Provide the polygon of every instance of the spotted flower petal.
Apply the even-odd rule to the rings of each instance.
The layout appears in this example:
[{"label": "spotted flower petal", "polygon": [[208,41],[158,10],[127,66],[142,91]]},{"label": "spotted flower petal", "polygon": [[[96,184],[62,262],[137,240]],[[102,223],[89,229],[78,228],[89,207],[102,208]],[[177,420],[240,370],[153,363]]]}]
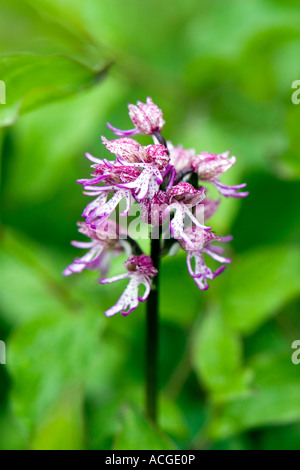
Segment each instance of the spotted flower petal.
[{"label": "spotted flower petal", "polygon": [[151,198],[158,192],[159,188],[163,181],[163,178],[160,171],[157,168],[149,166],[151,167],[145,167],[140,175],[136,180],[126,184],[119,185],[119,187],[133,190],[133,195],[137,201],[141,201],[147,197]]},{"label": "spotted flower petal", "polygon": [[182,202],[188,207],[193,207],[199,204],[204,200],[206,192],[205,188],[201,187],[200,189],[196,189],[190,184],[186,182],[181,182],[176,185],[171,187],[167,192],[169,199],[171,203],[177,201]]},{"label": "spotted flower petal", "polygon": [[227,264],[231,263],[231,260],[222,256],[223,250],[219,247],[213,245],[213,242],[229,241],[232,237],[231,236],[225,237],[217,237],[213,232],[209,232],[197,227],[189,227],[184,233],[191,243],[188,243],[183,239],[179,242],[181,246],[187,253],[187,265],[189,273],[194,279],[200,290],[206,290],[209,286],[206,279],[212,280],[225,269],[225,266],[221,266],[214,272],[205,264],[203,256],[204,253],[208,255],[212,258],[221,263]]},{"label": "spotted flower petal", "polygon": [[248,191],[242,192],[237,192],[237,190],[241,189],[246,187],[248,185],[245,183],[241,184],[232,186],[221,184],[217,177],[211,180],[211,181],[214,185],[220,194],[224,196],[224,197],[243,198],[248,196],[249,192]]},{"label": "spotted flower petal", "polygon": [[[124,264],[128,272],[124,274],[108,279],[102,279],[100,284],[105,284],[115,282],[122,279],[129,278],[129,282],[125,290],[115,305],[106,311],[105,314],[109,317],[115,315],[116,313],[120,313],[124,316],[126,316],[138,307],[140,301],[143,302],[148,298],[151,288],[151,278],[157,275],[157,271],[153,266],[151,258],[146,255],[141,255],[139,256],[131,255]],[[144,285],[145,291],[141,297],[139,294],[139,289],[140,285]]]},{"label": "spotted flower petal", "polygon": [[[202,253],[198,251],[189,251],[187,255],[187,262],[188,270],[190,274],[193,278],[200,290],[206,290],[210,287],[207,282],[208,279],[212,280],[222,272],[223,272],[226,266],[221,266],[214,272],[208,267],[206,265],[204,261]],[[196,267],[192,268],[192,261],[193,257],[195,261],[195,266]]]},{"label": "spotted flower petal", "polygon": [[63,275],[68,276],[72,274],[81,272],[85,269],[94,270],[98,270],[105,274],[108,270],[111,258],[120,254],[124,250],[118,239],[119,229],[116,223],[111,220],[103,224],[99,230],[94,230],[88,225],[82,222],[78,223],[79,228],[78,231],[90,238],[90,242],[83,242],[73,241],[72,245],[78,248],[85,249],[90,249],[87,253],[81,257],[76,259],[63,271]]},{"label": "spotted flower petal", "polygon": [[186,231],[185,222],[185,215],[187,215],[191,222],[197,226],[205,231],[211,230],[211,227],[207,227],[201,224],[195,217],[185,204],[177,201],[171,204],[167,207],[166,212],[169,213],[173,210],[175,211],[173,219],[170,222],[170,229],[173,236],[176,240],[181,240],[185,243],[191,248],[194,246],[192,241],[189,237]]},{"label": "spotted flower petal", "polygon": [[124,216],[128,214],[131,206],[131,191],[127,189],[118,189],[108,201],[104,204],[97,205],[92,211],[91,208],[87,211],[88,214],[86,219],[86,223],[91,224],[92,227],[96,227],[100,223],[101,223],[110,216],[115,209],[123,198],[125,198],[127,203],[125,211],[119,216]]}]

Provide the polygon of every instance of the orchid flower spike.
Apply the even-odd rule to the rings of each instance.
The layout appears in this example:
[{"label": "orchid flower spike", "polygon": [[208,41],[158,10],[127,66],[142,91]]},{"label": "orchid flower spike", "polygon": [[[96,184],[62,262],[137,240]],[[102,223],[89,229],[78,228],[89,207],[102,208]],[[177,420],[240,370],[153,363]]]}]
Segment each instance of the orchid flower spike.
[{"label": "orchid flower spike", "polygon": [[[221,195],[227,197],[242,198],[247,196],[249,192],[239,191],[245,187],[245,183],[233,186],[224,185],[219,178],[236,163],[236,157],[230,155],[229,151],[219,154],[204,152],[198,153],[192,148],[186,149],[180,145],[175,146],[160,134],[165,123],[161,109],[148,96],[146,103],[128,104],[129,116],[134,125],[133,129],[125,131],[107,125],[120,138],[109,140],[102,136],[102,143],[110,154],[111,159],[99,158],[87,153],[86,157],[91,163],[91,176],[76,181],[83,187],[83,193],[91,199],[83,211],[82,216],[85,221],[78,223],[80,233],[88,237],[89,241],[72,242],[73,246],[87,250],[84,255],[75,259],[62,273],[66,276],[81,272],[86,269],[99,271],[102,275],[101,284],[108,284],[124,279],[129,280],[128,284],[120,298],[115,305],[105,312],[108,317],[120,312],[124,317],[137,308],[140,302],[144,302],[150,295],[152,284],[152,278],[158,274],[159,258],[168,254],[173,254],[181,247],[187,254],[186,259],[188,270],[200,290],[206,290],[209,286],[208,282],[220,274],[232,260],[224,256],[224,249],[218,244],[230,241],[232,236],[218,237],[211,231],[212,227],[206,225],[206,221],[218,210],[221,200],[211,200],[206,197],[206,184],[213,184]],[[120,229],[127,221],[126,215],[131,216],[132,204],[136,204],[142,221],[149,226],[149,234],[157,233],[160,238],[156,245],[151,242],[153,258],[144,254],[134,236],[125,229]],[[124,264],[126,272],[114,277],[106,277],[113,258],[125,253],[128,258]],[[143,146],[131,137],[139,134],[152,136],[154,142]],[[219,268],[214,271],[204,263],[207,256],[220,263]],[[116,223],[113,219],[115,215],[122,217]],[[140,286],[144,287],[144,293],[139,292]],[[157,278],[153,283],[157,287]],[[126,207],[121,209],[122,202]]]}]

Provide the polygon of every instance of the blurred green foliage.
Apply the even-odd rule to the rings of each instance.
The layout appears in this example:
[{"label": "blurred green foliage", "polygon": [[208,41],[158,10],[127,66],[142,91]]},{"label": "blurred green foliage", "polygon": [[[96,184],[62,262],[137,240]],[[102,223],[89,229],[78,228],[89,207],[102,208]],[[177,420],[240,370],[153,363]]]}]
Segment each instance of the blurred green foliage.
[{"label": "blurred green foliage", "polygon": [[[291,103],[291,83],[300,78],[300,12],[297,0],[227,0],[162,0],[81,0],[0,0],[0,79],[7,82],[7,105],[0,105],[0,154],[1,158],[0,339],[7,343],[7,365],[0,365],[0,449],[300,449],[300,367],[291,363],[291,343],[300,337],[300,264],[298,199],[300,188],[300,108]],[[121,293],[122,286],[99,287],[94,272],[66,279],[61,276],[62,269],[71,261],[76,252],[68,243],[76,237],[76,224],[86,201],[74,181],[89,174],[89,167],[83,156],[86,151],[103,156],[99,135],[112,136],[105,126],[108,121],[121,128],[130,127],[125,105],[149,96],[163,109],[166,122],[164,137],[200,151],[222,152],[228,149],[238,157],[238,163],[222,180],[229,183],[247,182],[251,195],[245,200],[224,200],[211,223],[219,235],[234,234],[230,249],[234,263],[201,294],[187,272],[183,254],[163,261],[161,281],[160,398],[161,431],[154,429],[143,416],[144,384],[144,306],[126,318],[119,316],[107,320],[103,313]],[[119,261],[115,263],[112,270],[118,273]],[[101,73],[112,63],[108,73]]]}]

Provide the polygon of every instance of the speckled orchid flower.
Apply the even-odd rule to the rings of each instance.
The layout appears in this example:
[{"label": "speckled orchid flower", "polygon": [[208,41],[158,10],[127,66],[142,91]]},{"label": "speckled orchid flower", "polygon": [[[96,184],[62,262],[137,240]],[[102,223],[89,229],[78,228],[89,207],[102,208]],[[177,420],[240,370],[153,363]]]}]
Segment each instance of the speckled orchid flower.
[{"label": "speckled orchid flower", "polygon": [[[210,287],[207,282],[208,279],[212,280],[224,270],[225,266],[221,266],[214,272],[205,264],[203,254],[206,254],[215,260],[221,263],[227,264],[231,263],[231,259],[222,256],[224,249],[218,246],[214,246],[212,242],[226,242],[231,240],[233,236],[221,237],[217,237],[214,233],[206,231],[198,227],[188,227],[185,232],[190,243],[186,243],[184,239],[180,239],[180,245],[187,253],[187,265],[189,273],[193,278],[200,290],[206,290]],[[193,260],[194,262],[194,268],[193,265]]]},{"label": "speckled orchid flower", "polygon": [[162,112],[157,105],[155,105],[150,97],[147,97],[146,104],[138,101],[137,106],[130,104],[128,105],[129,115],[130,118],[135,127],[133,129],[124,131],[116,128],[111,125],[107,122],[107,126],[118,136],[122,137],[135,135],[139,134],[152,135],[157,131],[161,131],[165,123]]},{"label": "speckled orchid flower", "polygon": [[191,165],[192,159],[195,155],[195,153],[196,153],[194,149],[184,149],[182,145],[177,146],[173,146],[172,142],[168,142],[168,146],[170,153],[170,163],[175,167],[176,171],[178,174],[184,171],[187,171],[191,169]]},{"label": "speckled orchid flower", "polygon": [[[124,264],[128,272],[111,278],[105,278],[101,279],[100,284],[106,284],[113,283],[117,281],[129,278],[129,282],[125,290],[115,305],[104,313],[109,317],[120,312],[124,317],[137,308],[139,302],[144,302],[148,298],[151,288],[151,279],[157,275],[157,269],[153,267],[152,259],[146,255],[137,256],[133,255],[128,258]],[[141,284],[145,287],[145,292],[141,297],[139,294],[139,288]]]},{"label": "speckled orchid flower", "polygon": [[[119,138],[110,141],[102,135],[102,143],[113,158],[96,158],[87,152],[86,157],[91,163],[91,178],[77,180],[83,186],[84,194],[92,199],[81,214],[86,221],[79,224],[79,231],[90,238],[90,242],[71,242],[74,246],[88,250],[86,254],[76,260],[63,271],[67,275],[89,269],[98,270],[105,274],[109,269],[109,259],[126,251],[128,259],[125,265],[127,273],[111,278],[102,279],[100,283],[105,284],[129,277],[129,283],[117,304],[105,313],[110,316],[120,312],[125,315],[131,312],[150,295],[151,285],[150,281],[158,272],[159,257],[151,252],[151,257],[144,254],[134,237],[130,237],[127,231],[121,231],[118,222],[112,220],[118,210],[118,217],[125,217],[130,213],[133,203],[139,206],[141,220],[148,225],[151,232],[151,247],[154,242],[154,227],[159,238],[155,253],[173,253],[179,246],[187,252],[188,269],[200,289],[204,290],[208,288],[208,280],[213,280],[231,260],[223,256],[223,249],[211,242],[224,242],[230,239],[216,236],[206,222],[219,208],[220,200],[214,201],[206,197],[207,189],[201,185],[212,183],[222,196],[245,197],[248,192],[237,192],[246,185],[226,186],[219,181],[219,177],[236,163],[236,159],[227,152],[220,154],[206,152],[198,153],[193,149],[185,149],[182,145],[175,146],[170,142],[166,142],[161,133],[164,123],[162,112],[148,97],[146,103],[138,102],[137,106],[129,105],[129,115],[135,127],[127,132],[109,126]],[[223,265],[214,272],[205,265],[203,255],[208,255]],[[154,143],[144,146],[131,137],[138,134],[151,135]],[[145,286],[145,293],[140,298],[138,290],[141,283]],[[120,209],[120,202],[125,202],[125,209]]]},{"label": "speckled orchid flower", "polygon": [[116,223],[111,220],[108,220],[96,229],[92,229],[89,225],[83,222],[78,222],[78,231],[89,238],[91,238],[89,242],[72,241],[71,244],[75,247],[82,249],[88,249],[89,251],[80,258],[76,258],[63,272],[65,276],[81,272],[85,269],[92,270],[99,270],[104,275],[108,272],[111,259],[121,254],[125,250],[119,240],[119,228]]},{"label": "speckled orchid flower", "polygon": [[138,163],[123,163],[124,165],[128,165],[141,169],[141,173],[136,180],[128,183],[123,183],[118,185],[119,187],[133,190],[133,195],[137,201],[143,201],[146,197],[151,198],[159,191],[160,184],[162,184],[165,176],[169,171],[169,157],[166,148],[162,145],[151,145],[144,147],[145,155],[145,160]]},{"label": "speckled orchid flower", "polygon": [[249,192],[236,192],[240,189],[246,187],[246,183],[238,185],[232,186],[225,185],[220,182],[218,177],[232,167],[236,162],[236,156],[229,157],[230,152],[227,151],[221,154],[215,154],[207,152],[203,152],[194,156],[191,160],[191,168],[198,176],[201,181],[213,183],[220,194],[226,197],[242,198],[248,196]]},{"label": "speckled orchid flower", "polygon": [[167,193],[169,200],[169,204],[165,210],[165,212],[169,213],[174,210],[175,212],[174,216],[170,223],[170,229],[174,238],[174,239],[183,240],[186,244],[191,245],[189,238],[184,228],[185,222],[184,220],[186,215],[190,220],[190,221],[200,228],[206,230],[210,230],[212,227],[207,227],[200,223],[192,213],[190,208],[195,207],[201,203],[205,197],[205,189],[203,188],[198,190],[188,183],[182,182],[168,189]]}]

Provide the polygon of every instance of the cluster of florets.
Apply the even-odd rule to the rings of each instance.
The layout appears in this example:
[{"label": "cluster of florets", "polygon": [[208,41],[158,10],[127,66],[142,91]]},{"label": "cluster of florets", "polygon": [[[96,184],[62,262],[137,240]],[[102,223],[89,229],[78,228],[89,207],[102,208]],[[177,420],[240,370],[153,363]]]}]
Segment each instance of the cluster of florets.
[{"label": "cluster of florets", "polygon": [[[164,232],[166,223],[169,230],[168,245],[169,252],[174,252],[174,245],[186,251],[188,271],[201,291],[209,288],[208,281],[213,279],[225,269],[225,265],[232,260],[223,256],[224,249],[214,242],[228,242],[232,237],[218,237],[203,223],[217,211],[220,200],[214,201],[206,198],[206,184],[211,183],[222,196],[238,198],[247,196],[248,192],[238,192],[247,185],[228,186],[221,183],[219,177],[236,163],[236,158],[227,152],[216,154],[205,152],[197,154],[195,150],[173,145],[165,141],[161,134],[164,123],[162,112],[148,97],[146,102],[128,106],[130,119],[134,125],[133,129],[125,131],[107,125],[120,138],[110,141],[102,136],[102,141],[107,150],[115,156],[115,160],[99,159],[86,153],[86,157],[93,163],[91,178],[77,181],[83,186],[84,194],[94,198],[87,206],[82,215],[86,222],[79,222],[79,231],[89,238],[90,242],[71,242],[74,246],[89,250],[85,255],[77,259],[63,271],[65,275],[81,272],[85,269],[98,270],[104,276],[108,272],[111,259],[125,252],[129,257],[124,264],[126,273],[110,278],[101,277],[100,284],[112,283],[121,279],[130,278],[127,287],[115,306],[106,311],[106,315],[110,316],[119,312],[126,315],[136,308],[140,301],[146,301],[151,289],[151,279],[157,275],[157,270],[153,265],[152,259],[141,251],[137,243],[110,217],[120,205],[121,201],[126,201],[126,208],[119,216],[127,216],[134,200],[140,205],[141,219],[152,227],[160,227],[160,232]],[[154,144],[143,146],[130,137],[138,134],[153,135]],[[214,272],[205,263],[203,255],[208,255],[222,265]],[[139,295],[140,284],[146,288],[143,296]],[[197,216],[199,209],[205,219],[200,221]]]}]

